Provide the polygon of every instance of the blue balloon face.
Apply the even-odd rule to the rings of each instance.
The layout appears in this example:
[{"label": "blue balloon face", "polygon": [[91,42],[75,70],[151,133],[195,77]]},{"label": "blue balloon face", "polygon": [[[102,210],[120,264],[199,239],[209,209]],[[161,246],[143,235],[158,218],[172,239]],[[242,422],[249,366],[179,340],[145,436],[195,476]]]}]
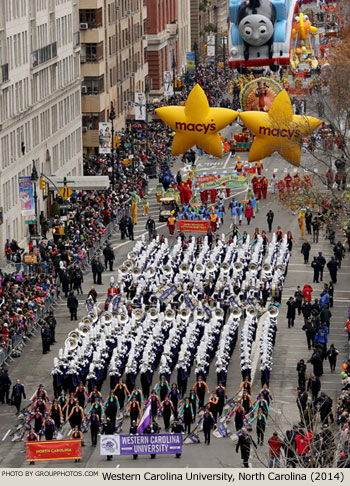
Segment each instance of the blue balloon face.
[{"label": "blue balloon face", "polygon": [[241,38],[248,44],[252,46],[261,46],[265,44],[272,38],[274,31],[274,26],[270,19],[260,14],[254,14],[246,16],[242,19],[238,26],[238,28]]}]

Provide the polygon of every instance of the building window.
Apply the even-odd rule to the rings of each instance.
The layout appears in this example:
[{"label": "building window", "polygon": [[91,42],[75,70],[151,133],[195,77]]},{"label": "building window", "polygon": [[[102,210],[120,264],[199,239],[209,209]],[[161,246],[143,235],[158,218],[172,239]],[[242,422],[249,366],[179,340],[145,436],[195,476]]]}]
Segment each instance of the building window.
[{"label": "building window", "polygon": [[81,62],[88,62],[93,63],[101,61],[103,58],[103,42],[101,42],[97,44],[82,44],[81,47]]},{"label": "building window", "polygon": [[99,77],[86,77],[83,79],[82,86],[82,94],[85,95],[96,95],[100,94],[104,92],[104,77],[103,75]]},{"label": "building window", "polygon": [[105,118],[105,114],[103,110],[102,112],[98,113],[84,113],[82,119],[82,126],[86,128],[88,130],[98,130],[99,126],[99,122],[103,122]]},{"label": "building window", "polygon": [[88,28],[94,28],[101,27],[102,25],[102,8],[98,8],[100,9],[80,9],[79,13],[80,15],[80,23],[84,23],[88,24]]}]

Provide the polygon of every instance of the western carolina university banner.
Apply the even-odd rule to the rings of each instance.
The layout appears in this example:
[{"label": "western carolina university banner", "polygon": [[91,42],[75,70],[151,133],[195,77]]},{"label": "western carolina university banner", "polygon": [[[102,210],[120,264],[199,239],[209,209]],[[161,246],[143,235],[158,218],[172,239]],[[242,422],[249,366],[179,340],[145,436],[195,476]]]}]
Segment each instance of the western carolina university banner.
[{"label": "western carolina university banner", "polygon": [[187,231],[196,232],[207,232],[210,225],[210,221],[196,220],[178,220],[177,223],[177,229],[178,231],[189,232]]},{"label": "western carolina university banner", "polygon": [[137,454],[141,455],[150,454],[182,454],[182,434],[144,434],[140,435],[102,435],[100,443],[100,455],[132,455]]},{"label": "western carolina university banner", "polygon": [[37,462],[42,461],[54,461],[74,459],[82,459],[81,439],[76,440],[63,440],[41,441],[26,442],[26,461],[29,462],[33,461]]},{"label": "western carolina university banner", "polygon": [[207,190],[221,188],[243,188],[247,186],[247,178],[239,173],[229,173],[225,174],[223,173],[221,174],[198,175],[196,178],[196,183],[200,190]]}]

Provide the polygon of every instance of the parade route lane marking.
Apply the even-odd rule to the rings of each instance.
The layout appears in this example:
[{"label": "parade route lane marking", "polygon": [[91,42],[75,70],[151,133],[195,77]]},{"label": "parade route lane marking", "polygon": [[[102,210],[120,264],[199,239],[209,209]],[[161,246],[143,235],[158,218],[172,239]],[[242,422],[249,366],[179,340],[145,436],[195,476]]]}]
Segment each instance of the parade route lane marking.
[{"label": "parade route lane marking", "polygon": [[2,439],[3,442],[7,437],[11,430],[12,429],[8,429],[8,430]]},{"label": "parade route lane marking", "polygon": [[[112,248],[116,250],[125,245],[128,244],[133,241],[140,238],[144,235],[149,234],[146,232],[142,233],[142,234],[135,237],[134,240],[130,240],[120,244]],[[161,228],[166,226],[166,224],[164,224],[159,226],[155,228],[157,230]]]},{"label": "parade route lane marking", "polygon": [[226,168],[226,166],[231,156],[231,152],[230,152],[225,162],[224,163],[223,168]]}]

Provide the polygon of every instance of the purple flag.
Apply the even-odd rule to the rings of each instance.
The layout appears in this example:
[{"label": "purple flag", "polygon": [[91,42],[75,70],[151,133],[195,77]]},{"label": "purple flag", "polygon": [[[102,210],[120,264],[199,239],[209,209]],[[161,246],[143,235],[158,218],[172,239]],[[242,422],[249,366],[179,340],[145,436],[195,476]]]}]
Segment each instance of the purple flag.
[{"label": "purple flag", "polygon": [[145,409],[140,421],[138,425],[137,432],[138,434],[142,434],[147,428],[150,425],[151,421],[152,412],[151,409],[151,402],[150,400],[146,408]]}]

